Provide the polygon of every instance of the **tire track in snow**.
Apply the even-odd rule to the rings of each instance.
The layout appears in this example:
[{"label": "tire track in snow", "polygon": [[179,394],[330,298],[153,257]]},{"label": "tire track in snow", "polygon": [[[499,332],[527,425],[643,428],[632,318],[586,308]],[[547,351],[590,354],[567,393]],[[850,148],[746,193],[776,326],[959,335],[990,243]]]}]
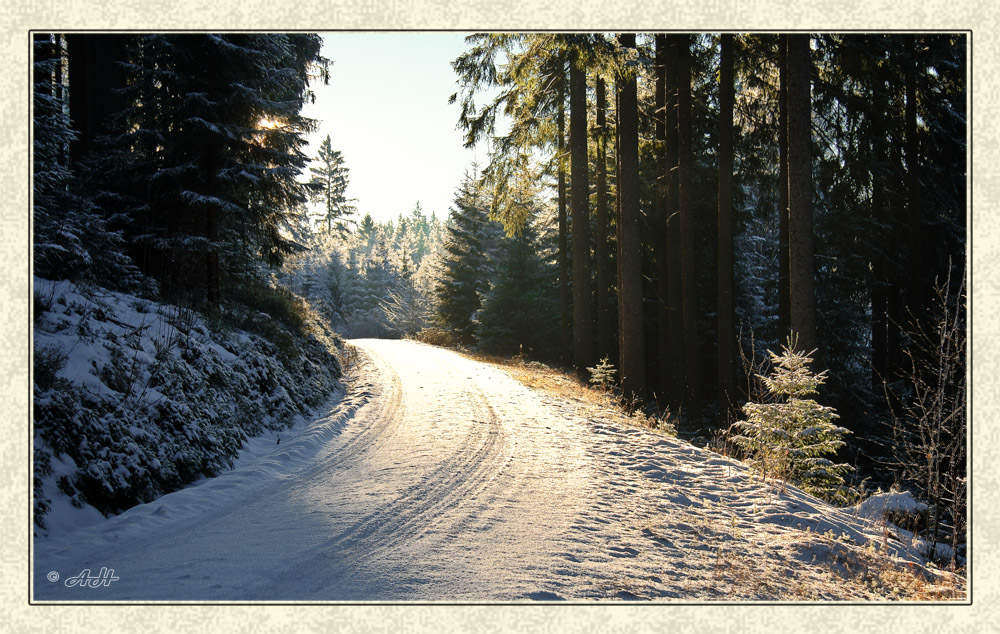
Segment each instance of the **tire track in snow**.
[{"label": "tire track in snow", "polygon": [[[508,434],[483,390],[469,377],[447,360],[438,358],[437,362],[460,388],[460,394],[449,402],[446,416],[464,428],[460,443],[453,452],[420,477],[416,483],[387,504],[365,514],[322,543],[322,550],[331,555],[331,564],[344,571],[388,557],[406,543],[421,540],[422,550],[460,538],[461,534],[453,528],[471,520],[489,505],[481,499],[512,459]],[[355,424],[361,423],[365,430],[343,446],[321,468],[341,471],[358,466],[365,460],[370,443],[384,442],[407,423],[407,412],[399,375],[390,363],[373,351],[359,348],[368,363],[366,379],[382,386],[371,398],[370,407],[358,409]],[[309,556],[288,564],[283,578],[302,584],[303,576],[308,577],[318,592],[330,570],[315,566],[315,556]]]},{"label": "tire track in snow", "polygon": [[[403,395],[399,377],[384,361],[358,350],[362,358],[361,367],[354,370],[355,376],[364,378],[366,382],[353,388],[349,394],[354,393],[364,401],[360,407],[354,408],[352,414],[356,415],[362,411],[366,412],[365,417],[371,424],[361,427],[358,433],[333,451],[329,457],[313,470],[324,471],[331,469],[344,469],[356,463],[362,455],[376,447],[378,443],[389,437],[400,422],[400,413],[403,409]],[[367,407],[373,407],[374,411],[367,413]]]},{"label": "tire track in snow", "polygon": [[470,402],[480,407],[475,411],[484,414],[473,419],[472,433],[467,435],[458,451],[429,474],[413,489],[390,506],[379,510],[360,521],[328,544],[333,547],[348,539],[361,541],[352,545],[358,558],[376,559],[393,550],[402,542],[430,534],[433,528],[443,522],[445,512],[464,508],[493,481],[506,462],[504,447],[506,443],[500,422],[486,400],[480,393],[468,393]]}]

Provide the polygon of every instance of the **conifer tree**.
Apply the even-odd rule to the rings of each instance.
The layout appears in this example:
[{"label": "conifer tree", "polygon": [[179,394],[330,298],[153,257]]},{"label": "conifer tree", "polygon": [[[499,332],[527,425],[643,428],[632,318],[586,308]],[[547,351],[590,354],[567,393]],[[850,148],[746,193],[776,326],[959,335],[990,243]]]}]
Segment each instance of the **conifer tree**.
[{"label": "conifer tree", "polygon": [[325,60],[319,55],[320,37],[308,34],[247,34],[168,34],[137,36],[130,51],[128,70],[128,107],[116,117],[117,127],[110,139],[118,153],[108,151],[106,162],[120,171],[120,183],[140,182],[141,189],[125,193],[133,195],[131,236],[143,270],[162,279],[171,295],[194,293],[193,301],[219,302],[223,276],[236,279],[254,274],[261,263],[278,264],[293,246],[279,231],[289,215],[305,201],[305,186],[296,180],[308,158],[300,151],[314,123],[300,114],[312,78],[325,76]]},{"label": "conifer tree", "polygon": [[65,215],[71,202],[67,191],[72,175],[70,170],[68,153],[70,144],[75,138],[70,122],[64,91],[63,71],[58,36],[50,34],[36,34],[33,38],[33,132],[34,206],[34,257],[35,273],[44,277],[61,277],[78,268],[89,256],[81,243],[80,227],[66,226]]},{"label": "conifer tree", "polygon": [[475,335],[478,346],[486,352],[507,355],[522,354],[533,357],[550,358],[555,351],[553,346],[556,320],[552,272],[540,254],[537,229],[533,218],[517,234],[502,236],[490,260],[489,287],[482,295],[482,307],[475,320]]},{"label": "conifer tree", "polygon": [[141,284],[139,272],[126,255],[126,248],[120,232],[109,225],[107,212],[95,203],[89,177],[93,175],[81,166],[73,172],[71,152],[79,136],[71,125],[69,103],[68,49],[65,36],[57,34],[34,34],[33,39],[33,168],[34,274],[47,279],[89,280],[113,289],[136,290]]},{"label": "conifer tree", "polygon": [[456,196],[455,204],[445,228],[442,247],[441,274],[434,288],[437,304],[437,320],[441,326],[455,333],[462,343],[471,344],[474,340],[474,319],[481,306],[482,297],[487,288],[488,255],[499,232],[499,226],[488,219],[488,204],[479,193],[474,174],[467,174]]},{"label": "conifer tree", "polygon": [[733,35],[724,33],[721,37],[720,84],[719,157],[718,170],[718,299],[717,356],[718,408],[720,413],[728,411],[730,404],[735,402],[734,379],[734,342],[735,338],[733,292],[733,215],[732,210],[733,130],[734,87]]},{"label": "conifer tree", "polygon": [[699,345],[698,317],[699,296],[698,285],[696,224],[698,220],[694,203],[694,173],[695,169],[694,138],[694,125],[692,114],[691,38],[687,35],[676,35],[676,48],[678,57],[677,108],[679,235],[680,239],[681,295],[681,327],[683,334],[683,353],[685,393],[685,404],[689,421],[698,420],[702,407],[702,367],[703,355]]},{"label": "conifer tree", "polygon": [[591,288],[591,261],[589,177],[587,119],[587,75],[585,51],[585,40],[571,40],[570,44],[576,44],[570,49],[569,62],[571,183],[571,199],[573,306],[573,364],[581,374],[594,360],[592,333],[593,303]]},{"label": "conifer tree", "polygon": [[790,326],[792,330],[801,334],[804,346],[810,349],[817,348],[814,227],[812,204],[812,178],[810,70],[810,36],[806,34],[794,34],[787,37],[788,90],[788,122],[787,143],[789,203],[788,220]]},{"label": "conifer tree", "polygon": [[358,234],[367,241],[371,239],[374,235],[376,230],[375,225],[370,213],[366,213],[361,222],[358,229]]},{"label": "conifer tree", "polygon": [[605,358],[612,354],[612,318],[611,309],[612,287],[612,268],[609,236],[610,232],[608,193],[608,156],[607,90],[605,78],[598,76],[596,82],[595,100],[596,104],[596,116],[595,141],[596,155],[595,184],[596,188],[595,203],[594,233],[596,269],[597,352],[600,357]]},{"label": "conifer tree", "polygon": [[849,431],[832,423],[839,417],[834,408],[821,405],[807,396],[816,394],[826,378],[826,371],[814,374],[809,367],[813,360],[811,354],[797,350],[796,338],[790,335],[780,354],[770,353],[772,371],[770,375],[758,377],[766,388],[771,402],[748,402],[742,407],[747,419],[735,423],[740,433],[733,438],[734,442],[746,452],[765,478],[769,476],[797,483],[810,492],[833,500],[845,493],[843,476],[851,469],[848,464],[836,464],[824,456],[835,454],[846,443],[841,439]]},{"label": "conifer tree", "polygon": [[327,234],[331,234],[335,231],[342,237],[346,235],[354,221],[349,218],[357,211],[352,202],[345,196],[349,181],[349,170],[340,151],[333,150],[330,135],[327,135],[320,145],[316,159],[320,166],[309,168],[312,177],[309,183],[309,197],[312,202],[322,205],[322,215],[321,220],[325,225]]},{"label": "conifer tree", "polygon": [[[642,314],[642,271],[640,221],[640,202],[637,80],[633,71],[623,69],[617,78],[619,111],[619,209],[617,221],[619,334],[620,350],[620,373],[623,394],[628,398],[645,397],[646,385]],[[635,33],[621,33],[618,40],[626,54],[634,51],[636,44]]]}]

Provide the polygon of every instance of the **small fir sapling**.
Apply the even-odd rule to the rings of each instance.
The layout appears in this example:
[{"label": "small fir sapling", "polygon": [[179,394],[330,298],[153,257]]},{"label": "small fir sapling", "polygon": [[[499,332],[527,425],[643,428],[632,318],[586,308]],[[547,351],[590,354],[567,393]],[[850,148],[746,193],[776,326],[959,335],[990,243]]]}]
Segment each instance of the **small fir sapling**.
[{"label": "small fir sapling", "polygon": [[602,390],[606,391],[612,389],[615,383],[615,378],[616,370],[613,364],[609,363],[609,359],[606,355],[596,366],[587,368],[590,374],[590,383]]},{"label": "small fir sapling", "polygon": [[765,478],[769,476],[798,484],[806,491],[829,500],[847,501],[848,490],[842,477],[852,468],[846,464],[836,464],[824,456],[833,455],[846,444],[842,438],[850,431],[833,423],[839,416],[832,407],[824,406],[809,398],[826,379],[826,371],[815,373],[809,367],[813,360],[812,354],[796,350],[797,338],[790,335],[780,354],[769,352],[773,369],[769,375],[759,377],[774,399],[771,403],[748,402],[742,407],[746,418],[734,424],[738,434],[733,439]]}]

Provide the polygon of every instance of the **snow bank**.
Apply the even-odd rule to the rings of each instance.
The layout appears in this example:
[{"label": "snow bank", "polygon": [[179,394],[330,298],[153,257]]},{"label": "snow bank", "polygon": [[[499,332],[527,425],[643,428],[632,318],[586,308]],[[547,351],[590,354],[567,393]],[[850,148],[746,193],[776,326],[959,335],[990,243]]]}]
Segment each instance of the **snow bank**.
[{"label": "snow bank", "polygon": [[34,448],[35,520],[41,535],[68,530],[104,515],[116,513],[232,467],[246,440],[264,431],[286,429],[339,388],[340,367],[332,338],[316,323],[313,336],[295,336],[291,352],[261,336],[237,330],[211,329],[196,312],[124,294],[35,278],[35,296],[43,310],[34,317]]},{"label": "snow bank", "polygon": [[925,523],[928,505],[914,499],[911,493],[905,491],[875,494],[858,505],[854,510],[857,516],[882,527],[890,535],[901,542],[908,544],[910,548],[924,558],[941,561],[948,561],[954,558],[962,565],[966,560],[949,545],[938,542],[933,545],[908,527],[916,529]]},{"label": "snow bank", "polygon": [[910,515],[917,515],[927,512],[927,505],[916,501],[910,492],[902,492],[900,493],[881,493],[873,495],[862,502],[856,508],[856,514],[860,517],[875,521],[881,521],[887,513],[898,513]]}]

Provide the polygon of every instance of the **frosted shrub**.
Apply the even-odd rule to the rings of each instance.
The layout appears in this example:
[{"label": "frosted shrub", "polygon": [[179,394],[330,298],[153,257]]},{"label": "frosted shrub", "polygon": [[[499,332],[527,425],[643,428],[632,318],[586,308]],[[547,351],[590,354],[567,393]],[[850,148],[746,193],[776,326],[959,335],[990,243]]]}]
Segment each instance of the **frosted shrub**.
[{"label": "frosted shrub", "polygon": [[833,408],[824,406],[809,398],[825,380],[827,372],[813,373],[809,367],[813,360],[811,354],[795,350],[796,340],[790,336],[780,355],[769,351],[773,368],[769,376],[758,376],[775,400],[770,403],[746,403],[742,408],[747,419],[736,422],[737,435],[732,439],[764,476],[793,481],[809,492],[829,500],[845,500],[848,492],[842,476],[852,468],[846,464],[836,464],[824,456],[835,454],[845,443],[841,438],[850,431],[832,423],[839,417]]}]

